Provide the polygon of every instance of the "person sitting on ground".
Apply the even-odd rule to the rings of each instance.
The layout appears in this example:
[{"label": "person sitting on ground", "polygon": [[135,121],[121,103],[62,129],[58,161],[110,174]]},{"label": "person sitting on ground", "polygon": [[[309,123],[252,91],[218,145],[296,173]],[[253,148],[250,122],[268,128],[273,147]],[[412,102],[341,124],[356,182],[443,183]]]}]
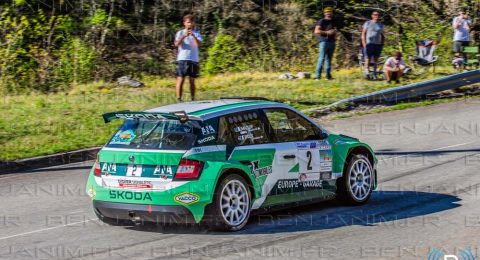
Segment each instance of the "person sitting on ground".
[{"label": "person sitting on ground", "polygon": [[463,57],[463,53],[455,53],[454,56],[454,60],[453,58],[452,65],[453,65],[455,69],[459,69],[464,65],[466,61],[464,55]]},{"label": "person sitting on ground", "polygon": [[400,79],[403,75],[403,71],[406,69],[406,65],[403,59],[402,58],[402,53],[400,52],[395,52],[393,56],[387,59],[384,65],[384,73],[386,77],[388,83],[391,83],[394,79],[396,83],[400,83]]}]

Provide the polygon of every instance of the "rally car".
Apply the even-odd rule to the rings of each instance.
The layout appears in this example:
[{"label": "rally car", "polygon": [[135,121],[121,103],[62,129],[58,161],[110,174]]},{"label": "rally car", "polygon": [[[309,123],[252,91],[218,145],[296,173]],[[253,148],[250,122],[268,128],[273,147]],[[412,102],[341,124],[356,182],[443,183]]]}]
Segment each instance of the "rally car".
[{"label": "rally car", "polygon": [[330,133],[316,122],[288,105],[257,98],[225,98],[220,100],[191,102],[168,105],[140,112],[122,111],[107,113],[102,116],[106,123],[118,118],[125,121],[99,153],[88,178],[86,191],[93,201],[94,212],[104,223],[115,224],[152,222],[157,223],[204,223],[213,228],[228,231],[240,230],[247,224],[250,214],[337,198],[346,204],[359,205],[366,203],[377,185],[376,164],[377,160],[370,146],[352,137]]}]

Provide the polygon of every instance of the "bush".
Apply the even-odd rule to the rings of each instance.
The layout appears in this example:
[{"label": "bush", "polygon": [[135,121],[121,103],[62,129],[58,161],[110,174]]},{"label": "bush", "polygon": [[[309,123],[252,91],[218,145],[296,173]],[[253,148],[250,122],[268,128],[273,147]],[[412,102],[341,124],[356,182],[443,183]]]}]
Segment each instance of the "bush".
[{"label": "bush", "polygon": [[74,38],[70,41],[65,43],[59,51],[59,60],[54,72],[54,78],[52,83],[57,86],[66,88],[73,84],[74,85],[80,83],[86,83],[94,79],[93,78],[96,58],[95,50],[90,46],[78,38]]},{"label": "bush", "polygon": [[214,74],[224,72],[232,72],[244,70],[246,66],[243,58],[242,51],[242,45],[235,40],[231,35],[221,33],[215,38],[213,46],[208,49],[208,57],[205,64],[205,70],[206,74]]}]

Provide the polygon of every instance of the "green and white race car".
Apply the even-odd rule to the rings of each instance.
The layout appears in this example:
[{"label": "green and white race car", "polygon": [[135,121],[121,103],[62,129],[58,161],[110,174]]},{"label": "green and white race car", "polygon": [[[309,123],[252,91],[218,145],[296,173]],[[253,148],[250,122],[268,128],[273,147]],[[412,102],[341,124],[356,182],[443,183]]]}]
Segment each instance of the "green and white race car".
[{"label": "green and white race car", "polygon": [[103,114],[106,123],[116,119],[124,119],[124,123],[101,150],[89,176],[85,191],[92,199],[95,213],[103,221],[110,224],[151,222],[160,223],[205,223],[215,229],[234,231],[243,229],[252,213],[336,198],[350,205],[360,205],[367,202],[377,185],[376,165],[377,160],[371,148],[357,139],[327,131],[307,116],[287,105],[258,98],[227,98],[219,100],[183,103],[168,105],[141,112],[121,111]]}]

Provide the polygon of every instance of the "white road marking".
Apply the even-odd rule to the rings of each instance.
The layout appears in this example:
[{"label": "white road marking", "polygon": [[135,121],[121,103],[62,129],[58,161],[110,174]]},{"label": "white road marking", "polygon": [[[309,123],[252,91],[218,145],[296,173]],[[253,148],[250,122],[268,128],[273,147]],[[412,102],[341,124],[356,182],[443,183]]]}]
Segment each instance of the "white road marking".
[{"label": "white road marking", "polygon": [[[442,147],[429,150],[425,151],[426,152],[431,152],[441,150],[443,149],[457,147],[466,145],[471,144],[477,142],[475,141],[471,142],[470,142],[458,144]],[[399,158],[408,156],[414,154],[418,153],[416,152],[411,152],[413,153],[397,156],[391,157],[382,159],[382,160],[386,160]]]},{"label": "white road marking", "polygon": [[92,221],[96,221],[98,219],[90,219],[82,221],[71,223],[63,225],[53,227],[41,229],[27,232],[9,236],[4,237],[0,237],[0,240],[3,240],[16,237],[27,235],[40,232],[46,231],[59,228],[75,225]]}]

